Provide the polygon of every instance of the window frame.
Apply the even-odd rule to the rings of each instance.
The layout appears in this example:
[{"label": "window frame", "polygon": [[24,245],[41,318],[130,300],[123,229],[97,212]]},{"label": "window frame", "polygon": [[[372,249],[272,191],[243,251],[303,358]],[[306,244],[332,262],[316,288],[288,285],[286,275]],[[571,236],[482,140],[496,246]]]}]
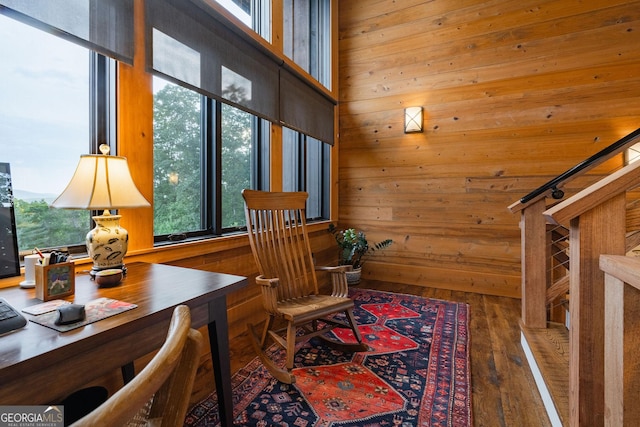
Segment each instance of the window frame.
[{"label": "window frame", "polygon": [[[290,132],[292,141],[287,141],[286,144],[293,143],[294,158],[292,164],[293,170],[286,170],[285,162],[283,157],[283,168],[282,172],[283,188],[289,188],[289,191],[305,191],[309,193],[309,197],[306,210],[308,222],[322,221],[326,221],[330,219],[330,202],[331,146],[316,139],[297,131],[285,127],[286,131],[282,134]],[[317,179],[317,185],[320,189],[320,193],[316,201],[320,205],[318,210],[320,215],[312,215],[310,207],[311,198],[317,195],[311,191],[310,179]],[[314,159],[317,163],[318,177],[312,177],[309,173],[310,169],[310,164]],[[317,151],[310,152],[309,147],[310,143],[309,139],[318,144],[320,151],[315,159]],[[288,175],[294,180],[293,186],[287,186]],[[283,146],[283,156],[285,156],[286,151]],[[283,136],[283,144],[285,143],[285,136]]]},{"label": "window frame", "polygon": [[[154,246],[162,246],[175,243],[210,238],[214,238],[246,231],[246,226],[234,227],[223,227],[222,196],[222,102],[201,94],[201,162],[202,169],[201,178],[202,188],[201,223],[202,227],[200,230],[177,232],[166,234],[154,235]],[[250,162],[251,166],[251,188],[265,190],[269,189],[270,161],[270,123],[266,120],[251,114],[252,129]],[[237,107],[227,104],[233,108]]]}]

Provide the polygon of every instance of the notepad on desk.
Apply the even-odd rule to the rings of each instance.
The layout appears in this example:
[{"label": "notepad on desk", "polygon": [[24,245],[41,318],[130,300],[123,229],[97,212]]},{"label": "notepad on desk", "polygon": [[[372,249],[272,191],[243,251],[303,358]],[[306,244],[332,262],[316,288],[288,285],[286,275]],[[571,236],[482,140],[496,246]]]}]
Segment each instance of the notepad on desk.
[{"label": "notepad on desk", "polygon": [[40,315],[54,311],[61,306],[70,304],[70,302],[64,300],[58,299],[49,301],[39,304],[23,308],[21,312],[32,315]]}]

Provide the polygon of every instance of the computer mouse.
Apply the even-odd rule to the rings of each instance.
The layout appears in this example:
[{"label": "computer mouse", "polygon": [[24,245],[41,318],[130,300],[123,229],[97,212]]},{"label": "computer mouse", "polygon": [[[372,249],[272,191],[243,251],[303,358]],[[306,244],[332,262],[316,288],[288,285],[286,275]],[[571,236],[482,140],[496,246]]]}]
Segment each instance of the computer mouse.
[{"label": "computer mouse", "polygon": [[85,319],[85,306],[77,304],[69,304],[60,307],[57,309],[58,317],[55,321],[55,325],[63,325],[75,323],[81,321]]}]

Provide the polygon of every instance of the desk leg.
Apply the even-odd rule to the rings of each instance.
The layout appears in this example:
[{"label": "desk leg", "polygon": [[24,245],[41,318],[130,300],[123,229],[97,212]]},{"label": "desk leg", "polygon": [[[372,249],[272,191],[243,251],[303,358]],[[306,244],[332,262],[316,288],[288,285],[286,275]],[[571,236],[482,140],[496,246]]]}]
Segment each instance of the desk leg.
[{"label": "desk leg", "polygon": [[221,426],[230,427],[233,425],[233,406],[231,380],[228,326],[227,317],[226,297],[223,296],[209,303],[209,319],[208,330],[216,388]]}]

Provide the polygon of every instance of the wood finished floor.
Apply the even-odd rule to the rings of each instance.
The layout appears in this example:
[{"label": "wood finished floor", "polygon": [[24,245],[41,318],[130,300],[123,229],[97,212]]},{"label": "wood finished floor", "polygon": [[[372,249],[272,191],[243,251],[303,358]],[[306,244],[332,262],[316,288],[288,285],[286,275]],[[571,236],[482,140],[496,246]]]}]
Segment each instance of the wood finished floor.
[{"label": "wood finished floor", "polygon": [[[362,288],[417,295],[424,297],[464,302],[470,305],[470,327],[472,383],[472,401],[474,426],[501,427],[546,427],[551,425],[546,414],[542,401],[520,344],[520,300],[514,299],[383,282],[366,281],[357,286]],[[231,368],[234,373],[255,357],[249,341],[245,335],[231,340]],[[211,373],[199,373],[192,398],[193,403],[201,400],[211,392],[204,378],[211,378]]]}]

